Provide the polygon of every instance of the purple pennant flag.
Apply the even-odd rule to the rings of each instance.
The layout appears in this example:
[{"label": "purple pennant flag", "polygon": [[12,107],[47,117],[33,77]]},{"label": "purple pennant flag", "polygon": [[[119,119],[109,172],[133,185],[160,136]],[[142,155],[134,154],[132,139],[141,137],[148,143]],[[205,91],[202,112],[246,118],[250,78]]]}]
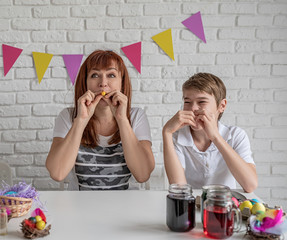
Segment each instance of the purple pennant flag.
[{"label": "purple pennant flag", "polygon": [[203,27],[201,15],[200,11],[199,11],[183,21],[182,24],[185,26],[199,38],[204,42],[206,43],[206,41]]},{"label": "purple pennant flag", "polygon": [[76,77],[82,61],[83,55],[84,54],[76,54],[72,55],[64,54],[66,55],[62,55],[64,60],[65,65],[69,76],[72,83],[74,85]]}]

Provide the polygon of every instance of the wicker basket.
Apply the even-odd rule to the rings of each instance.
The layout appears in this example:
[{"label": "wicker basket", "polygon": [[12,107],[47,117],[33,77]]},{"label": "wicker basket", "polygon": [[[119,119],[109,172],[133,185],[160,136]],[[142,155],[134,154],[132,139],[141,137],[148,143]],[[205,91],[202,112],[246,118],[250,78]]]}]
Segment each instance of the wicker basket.
[{"label": "wicker basket", "polygon": [[2,206],[10,209],[11,213],[11,218],[23,216],[23,215],[27,214],[30,209],[31,208],[33,199],[29,198],[12,197],[4,196],[0,196],[0,206]]}]

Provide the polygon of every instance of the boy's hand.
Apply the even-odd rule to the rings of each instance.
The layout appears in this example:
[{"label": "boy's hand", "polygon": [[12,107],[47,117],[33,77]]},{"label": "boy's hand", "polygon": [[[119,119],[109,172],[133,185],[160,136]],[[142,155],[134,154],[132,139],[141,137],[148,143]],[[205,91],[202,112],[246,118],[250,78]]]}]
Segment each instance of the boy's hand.
[{"label": "boy's hand", "polygon": [[197,124],[195,120],[195,116],[193,112],[192,111],[188,111],[180,110],[166,123],[163,129],[164,132],[171,133],[171,134],[175,132],[181,128],[187,125],[194,126],[198,125]]},{"label": "boy's hand", "polygon": [[217,123],[217,119],[215,114],[207,111],[207,110],[204,109],[194,110],[195,117],[195,121],[200,125],[207,135],[210,140],[212,141],[217,137],[219,133]]}]

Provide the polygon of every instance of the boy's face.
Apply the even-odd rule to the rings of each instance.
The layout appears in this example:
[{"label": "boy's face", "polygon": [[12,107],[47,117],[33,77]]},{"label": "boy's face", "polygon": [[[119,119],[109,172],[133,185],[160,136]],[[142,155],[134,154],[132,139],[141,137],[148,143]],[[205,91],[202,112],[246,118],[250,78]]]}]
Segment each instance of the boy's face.
[{"label": "boy's face", "polygon": [[[217,120],[220,113],[223,112],[224,108],[222,110],[222,106],[217,107],[216,101],[214,96],[207,93],[192,89],[187,89],[183,90],[183,97],[184,103],[183,110],[195,112],[197,110],[202,110],[204,109],[210,113],[212,113],[215,115],[216,119]],[[198,130],[201,129],[200,125],[191,128],[194,130]]]}]

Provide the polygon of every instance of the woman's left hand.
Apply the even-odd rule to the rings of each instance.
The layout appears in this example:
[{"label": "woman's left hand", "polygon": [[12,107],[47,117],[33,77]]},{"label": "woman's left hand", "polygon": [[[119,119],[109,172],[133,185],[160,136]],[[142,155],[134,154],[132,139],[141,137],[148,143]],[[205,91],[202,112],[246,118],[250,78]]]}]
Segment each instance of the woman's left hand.
[{"label": "woman's left hand", "polygon": [[115,90],[110,92],[103,97],[103,100],[107,102],[116,120],[119,121],[125,119],[127,119],[127,113],[126,115],[127,110],[127,106],[128,100],[127,96],[117,90]]}]

